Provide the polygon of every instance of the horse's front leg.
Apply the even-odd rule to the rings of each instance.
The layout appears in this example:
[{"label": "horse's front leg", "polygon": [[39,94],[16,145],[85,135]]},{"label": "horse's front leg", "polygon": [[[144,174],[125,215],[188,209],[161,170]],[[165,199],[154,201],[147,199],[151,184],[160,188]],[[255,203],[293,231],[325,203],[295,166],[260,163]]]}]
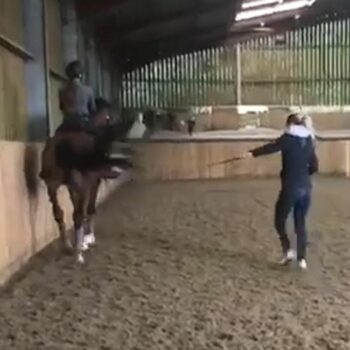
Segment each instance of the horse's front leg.
[{"label": "horse's front leg", "polygon": [[69,192],[70,192],[73,205],[73,216],[75,235],[75,249],[76,259],[77,263],[82,264],[85,262],[83,253],[85,249],[84,240],[84,235],[85,231],[84,227],[87,219],[87,211],[88,203],[90,195],[90,186],[88,186],[88,181],[85,181],[84,177],[79,173],[75,173],[71,178],[69,186]]},{"label": "horse's front leg", "polygon": [[85,237],[84,242],[87,247],[88,247],[92,246],[96,244],[96,241],[94,225],[94,218],[96,211],[96,204],[98,193],[100,183],[100,179],[96,179],[92,185],[91,184],[91,189],[88,203],[87,212],[87,217],[85,229]]},{"label": "horse's front leg", "polygon": [[77,263],[83,264],[85,261],[83,253],[86,249],[85,242],[84,243],[85,230],[86,218],[87,220],[86,210],[84,210],[84,206],[86,208],[85,202],[87,201],[85,193],[80,192],[76,194],[76,199],[73,205],[74,209],[73,216],[75,235],[75,249],[76,259]]}]

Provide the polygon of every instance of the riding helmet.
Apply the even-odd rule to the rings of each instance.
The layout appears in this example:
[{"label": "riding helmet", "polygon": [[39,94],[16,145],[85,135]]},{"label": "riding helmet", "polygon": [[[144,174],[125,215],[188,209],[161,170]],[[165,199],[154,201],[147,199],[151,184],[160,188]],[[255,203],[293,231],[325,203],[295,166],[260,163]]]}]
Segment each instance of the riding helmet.
[{"label": "riding helmet", "polygon": [[81,65],[79,61],[77,60],[69,63],[66,67],[66,74],[69,79],[72,79],[81,78],[83,73]]}]

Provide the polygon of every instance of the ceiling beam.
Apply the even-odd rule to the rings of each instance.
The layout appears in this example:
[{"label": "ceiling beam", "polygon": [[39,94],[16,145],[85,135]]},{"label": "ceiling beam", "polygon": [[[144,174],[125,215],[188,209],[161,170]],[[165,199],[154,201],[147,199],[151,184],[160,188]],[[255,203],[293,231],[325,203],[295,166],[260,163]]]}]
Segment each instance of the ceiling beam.
[{"label": "ceiling beam", "polygon": [[114,46],[113,50],[127,53],[131,52],[136,54],[140,52],[140,54],[150,49],[161,51],[166,47],[176,46],[179,44],[189,41],[196,41],[202,37],[206,37],[216,35],[224,35],[226,31],[225,27],[212,26],[198,30],[193,30],[191,35],[188,34],[189,32],[187,27],[183,28],[179,31],[175,33],[166,35],[162,35],[155,39],[151,39],[131,44],[126,43],[122,43],[121,45]]},{"label": "ceiling beam", "polygon": [[181,19],[185,17],[191,17],[195,14],[197,16],[203,15],[220,9],[228,5],[232,0],[216,0],[215,2],[204,5],[198,5],[198,1],[192,1],[189,6],[184,9],[179,10],[174,13],[166,15],[158,15],[143,20],[128,24],[127,26],[118,28],[121,32],[127,32],[145,29],[147,27],[155,25],[162,25],[166,23],[171,21],[175,21]]},{"label": "ceiling beam", "polygon": [[123,72],[128,72],[140,67],[144,66],[150,63],[160,59],[166,59],[174,56],[175,55],[182,55],[197,51],[203,50],[212,47],[216,46],[214,42],[206,42],[204,43],[199,43],[194,46],[190,43],[183,44],[180,46],[169,51],[163,52],[161,56],[156,52],[150,52],[146,55],[136,58],[132,60],[124,61],[124,64],[120,67],[122,67]]},{"label": "ceiling beam", "polygon": [[[313,24],[319,22],[324,15],[328,15],[330,19],[337,16],[334,11],[322,4],[322,0],[320,0],[320,6],[308,11],[301,13],[301,18],[296,20],[291,16],[272,18],[265,21],[266,26],[271,28],[272,32],[258,32],[253,30],[257,24],[256,22],[245,25],[229,26],[229,30],[225,30],[215,32],[215,27],[212,32],[208,31],[204,31],[198,35],[186,36],[184,32],[178,35],[164,38],[154,41],[150,40],[142,43],[125,46],[125,49],[124,66],[126,70],[131,70],[156,60],[217,46],[224,44],[233,44],[264,36],[281,34],[287,31]],[[340,16],[345,14],[336,10]],[[345,9],[349,12],[349,6]]]},{"label": "ceiling beam", "polygon": [[178,55],[188,54],[194,52],[208,49],[213,48],[224,45],[232,45],[249,40],[256,38],[261,37],[269,35],[265,33],[250,32],[248,31],[237,34],[232,33],[228,35],[220,35],[214,36],[210,39],[205,41],[194,43],[187,43],[178,47],[173,47],[172,50],[162,52],[161,54],[153,52],[146,55],[138,55],[136,59],[124,61],[124,66],[122,63],[123,71],[128,72],[140,67],[144,66],[150,63],[160,59],[165,59]]},{"label": "ceiling beam", "polygon": [[[178,55],[186,54],[197,51],[213,48],[224,45],[231,45],[264,36],[269,35],[269,33],[265,33],[255,32],[247,30],[239,33],[214,33],[209,37],[206,38],[202,37],[197,37],[196,40],[183,42],[177,44],[170,47],[163,47],[163,51],[159,52],[154,48],[149,49],[149,51],[142,54],[139,52],[128,52],[132,55],[126,60],[124,60],[122,66],[125,72],[130,71],[138,67],[140,67],[157,60],[164,59]],[[274,34],[285,31],[281,29],[277,31]]]},{"label": "ceiling beam", "polygon": [[[221,31],[212,32],[187,38],[181,37],[181,40],[176,41],[172,40],[165,41],[160,44],[158,44],[151,46],[148,45],[144,46],[135,46],[127,51],[123,51],[125,67],[130,71],[130,67],[141,66],[146,64],[152,61],[180,54],[201,50],[203,49],[220,45],[230,38],[232,41],[235,34],[228,34]],[[245,33],[239,33],[239,36],[243,36]],[[116,56],[119,51],[115,51]],[[239,41],[237,37],[235,41]]]},{"label": "ceiling beam", "polygon": [[109,11],[123,2],[128,0],[75,0],[76,8],[78,15],[81,20],[93,19]]},{"label": "ceiling beam", "polygon": [[[129,54],[123,70],[127,72],[152,62],[161,59],[166,59],[175,55],[182,55],[220,45],[216,39],[222,37],[222,32],[226,30],[224,26],[219,30],[217,25],[215,29],[208,31],[208,28],[202,31],[195,31],[195,24],[197,17],[197,13],[193,12],[191,15],[193,20],[194,27],[189,32],[188,27],[185,34],[194,33],[197,35],[188,36],[184,36],[184,33],[178,35],[170,40],[169,38],[156,43],[153,42],[153,47],[146,43],[146,46],[142,47],[138,46],[134,46],[134,52],[130,51],[127,53]],[[196,0],[197,6],[200,0]]]},{"label": "ceiling beam", "polygon": [[110,32],[113,32],[114,36],[119,36],[127,35],[135,31],[143,30],[151,26],[160,26],[172,21],[180,20],[184,18],[191,18],[195,15],[198,16],[213,12],[231,4],[235,0],[218,0],[215,2],[204,5],[198,6],[196,2],[192,2],[185,8],[179,10],[174,13],[165,15],[157,15],[147,18],[139,20],[129,21],[131,22],[126,25],[117,26],[119,24],[110,22],[108,25],[103,26],[99,26],[98,30],[99,36],[103,36]]}]

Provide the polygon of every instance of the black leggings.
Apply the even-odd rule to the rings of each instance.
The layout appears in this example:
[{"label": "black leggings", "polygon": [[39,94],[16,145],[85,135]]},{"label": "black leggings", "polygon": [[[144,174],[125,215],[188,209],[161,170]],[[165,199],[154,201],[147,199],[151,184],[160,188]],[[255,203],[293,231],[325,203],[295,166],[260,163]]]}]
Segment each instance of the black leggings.
[{"label": "black leggings", "polygon": [[293,209],[295,232],[297,236],[297,256],[298,260],[304,259],[306,256],[307,236],[306,225],[306,218],[310,205],[311,197],[311,193],[310,189],[304,189],[301,188],[288,191],[282,189],[277,200],[275,210],[275,227],[278,233],[281,243],[283,253],[286,253],[290,248],[290,242],[286,230],[286,222],[289,214]]}]

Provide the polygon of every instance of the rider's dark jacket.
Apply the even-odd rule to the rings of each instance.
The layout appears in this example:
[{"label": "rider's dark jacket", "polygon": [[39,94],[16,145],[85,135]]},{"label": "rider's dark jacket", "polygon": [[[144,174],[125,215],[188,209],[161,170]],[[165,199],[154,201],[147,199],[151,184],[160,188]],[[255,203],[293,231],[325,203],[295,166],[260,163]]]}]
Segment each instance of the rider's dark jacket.
[{"label": "rider's dark jacket", "polygon": [[93,132],[90,121],[90,116],[94,113],[96,108],[93,90],[89,86],[85,85],[79,80],[69,81],[59,92],[59,104],[64,116],[63,124],[59,127],[58,131],[68,131],[82,129]]}]

